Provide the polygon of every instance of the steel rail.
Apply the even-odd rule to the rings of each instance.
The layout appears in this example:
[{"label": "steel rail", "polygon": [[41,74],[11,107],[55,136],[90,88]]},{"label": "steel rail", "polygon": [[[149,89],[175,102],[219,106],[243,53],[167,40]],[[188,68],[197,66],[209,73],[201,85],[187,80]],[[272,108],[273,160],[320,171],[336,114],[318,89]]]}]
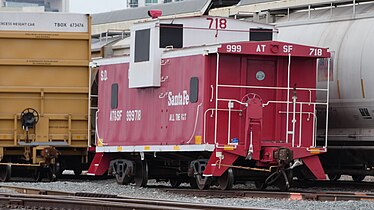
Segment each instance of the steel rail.
[{"label": "steel rail", "polygon": [[[108,194],[100,194],[85,192],[68,192],[10,186],[0,186],[0,188],[13,190],[19,193],[28,194],[26,195],[9,195],[4,193],[0,193],[0,208],[14,208],[18,205],[44,208],[59,208],[59,206],[71,206],[72,208],[87,209],[93,208],[98,209],[102,209],[110,207],[110,209],[124,209],[128,208],[137,209],[215,209],[219,210],[238,209],[259,209],[250,207],[239,207],[213,206],[206,204],[190,203],[164,200],[160,200],[120,196]],[[352,192],[331,191],[325,192],[302,191],[288,192],[264,191],[233,190],[229,191],[215,190],[201,190],[182,188],[174,189],[168,188],[162,190],[166,192],[177,194],[198,196],[199,197],[222,198],[266,198],[277,199],[300,200],[329,201],[346,201],[350,200],[361,201],[374,201],[374,193]],[[43,197],[35,197],[37,196],[45,196]]]},{"label": "steel rail", "polygon": [[[177,194],[183,194],[197,196],[225,198],[236,197],[265,198],[267,198],[297,200],[307,200],[330,201],[363,200],[374,201],[374,193],[353,192],[331,191],[322,192],[304,191],[285,192],[267,191],[259,191],[237,190],[224,191],[220,190],[200,190],[184,188],[173,189],[169,188],[164,189],[160,188],[164,191]],[[49,190],[32,188],[13,186],[0,185],[0,188],[13,190],[16,192],[24,194],[41,195],[69,196],[82,197],[93,199],[101,199],[99,198],[112,199],[111,202],[118,201],[132,201],[136,200],[142,202],[163,202],[166,200],[157,200],[123,196],[119,196],[111,194],[103,194],[84,192],[69,192]],[[340,184],[344,185],[345,182],[340,182],[333,183],[327,182],[316,182],[313,184],[320,184],[324,185],[329,184]],[[349,184],[358,184],[360,183],[346,182]]]},{"label": "steel rail", "polygon": [[15,209],[19,209],[23,208],[30,209],[73,209],[88,210],[93,209],[97,210],[104,209],[109,209],[113,210],[122,209],[149,209],[180,210],[185,210],[189,209],[194,210],[194,209],[199,210],[213,209],[220,210],[245,210],[258,209],[260,208],[246,207],[235,207],[231,206],[229,207],[213,205],[194,203],[181,202],[175,201],[157,200],[133,198],[129,199],[119,198],[104,198],[64,196],[40,195],[34,195],[8,194],[0,193],[0,208]]},{"label": "steel rail", "polygon": [[210,197],[215,197],[222,198],[220,197],[231,198],[237,197],[256,198],[267,198],[278,199],[301,200],[329,201],[346,201],[350,200],[363,201],[374,201],[374,193],[352,192],[346,192],[334,191],[324,192],[302,191],[289,192],[267,191],[258,191],[236,190],[225,191],[217,190],[207,190],[183,189],[164,189],[164,191],[172,193],[179,194]]},{"label": "steel rail", "polygon": [[260,208],[248,207],[220,206],[196,203],[191,203],[175,201],[150,199],[112,195],[80,192],[75,193],[31,188],[7,186],[0,186],[2,189],[10,189],[23,194],[18,194],[0,193],[0,208],[36,208],[40,209],[44,208],[51,209],[100,209],[114,209],[112,210],[121,209],[163,209],[178,210],[195,209],[202,210],[209,209],[224,210],[235,209],[239,210],[250,209],[258,209]]}]

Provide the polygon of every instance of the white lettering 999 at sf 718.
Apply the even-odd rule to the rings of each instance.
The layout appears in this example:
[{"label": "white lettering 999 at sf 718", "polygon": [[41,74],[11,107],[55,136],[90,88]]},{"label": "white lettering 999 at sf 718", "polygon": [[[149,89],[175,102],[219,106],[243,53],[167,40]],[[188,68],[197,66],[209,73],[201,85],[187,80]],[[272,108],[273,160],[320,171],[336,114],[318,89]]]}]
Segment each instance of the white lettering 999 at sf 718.
[{"label": "white lettering 999 at sf 718", "polygon": [[140,121],[141,119],[141,110],[127,110],[126,113],[126,121]]}]

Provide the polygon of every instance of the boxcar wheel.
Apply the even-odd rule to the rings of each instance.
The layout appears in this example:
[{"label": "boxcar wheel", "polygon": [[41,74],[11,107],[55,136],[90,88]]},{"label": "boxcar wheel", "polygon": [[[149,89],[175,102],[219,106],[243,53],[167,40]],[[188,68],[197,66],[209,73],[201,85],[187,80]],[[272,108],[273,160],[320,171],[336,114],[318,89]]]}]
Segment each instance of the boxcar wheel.
[{"label": "boxcar wheel", "polygon": [[41,181],[43,177],[43,173],[41,169],[39,169],[39,168],[35,170],[34,173],[34,179],[36,182],[40,182]]},{"label": "boxcar wheel", "polygon": [[230,167],[222,176],[218,177],[218,183],[221,190],[228,190],[232,189],[232,188],[234,184],[234,178],[233,171]]},{"label": "boxcar wheel", "polygon": [[46,172],[47,174],[46,173],[48,181],[52,182],[57,181],[57,177],[55,173],[51,171]]},{"label": "boxcar wheel", "polygon": [[364,175],[352,175],[352,177],[353,181],[358,182],[360,182],[365,179],[366,176]]},{"label": "boxcar wheel", "polygon": [[136,162],[136,170],[134,180],[137,187],[145,187],[147,185],[148,179],[148,166],[146,161],[140,161]]},{"label": "boxcar wheel", "polygon": [[57,162],[55,166],[55,173],[57,177],[61,177],[63,173],[64,169],[62,168],[62,164],[59,162]]},{"label": "boxcar wheel", "polygon": [[2,182],[6,182],[10,180],[11,176],[11,166],[9,165],[1,165],[0,168],[0,181]]},{"label": "boxcar wheel", "polygon": [[56,172],[58,169],[59,165],[57,164],[51,164],[48,169],[47,168],[46,174],[48,181],[52,182],[57,181],[57,176]]}]

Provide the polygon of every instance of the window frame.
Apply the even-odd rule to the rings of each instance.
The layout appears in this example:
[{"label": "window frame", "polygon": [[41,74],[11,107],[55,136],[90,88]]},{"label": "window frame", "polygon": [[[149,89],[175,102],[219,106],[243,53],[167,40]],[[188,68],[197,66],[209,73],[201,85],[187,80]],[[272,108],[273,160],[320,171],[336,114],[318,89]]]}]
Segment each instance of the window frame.
[{"label": "window frame", "polygon": [[199,98],[198,96],[199,94],[199,78],[197,77],[191,77],[190,82],[190,90],[189,99],[190,103],[197,103]]},{"label": "window frame", "polygon": [[118,83],[112,83],[111,88],[111,109],[117,109],[118,107]]}]

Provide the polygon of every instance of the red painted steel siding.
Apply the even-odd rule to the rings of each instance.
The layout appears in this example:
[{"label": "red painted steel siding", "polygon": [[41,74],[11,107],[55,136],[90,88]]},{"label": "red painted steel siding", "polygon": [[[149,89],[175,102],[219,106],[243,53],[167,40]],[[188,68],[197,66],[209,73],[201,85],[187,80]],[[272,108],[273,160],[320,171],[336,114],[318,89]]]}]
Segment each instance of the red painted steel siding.
[{"label": "red painted steel siding", "polygon": [[[112,145],[116,146],[194,144],[196,136],[202,136],[203,143],[214,143],[215,112],[209,111],[204,114],[207,109],[215,107],[216,63],[216,53],[205,56],[199,55],[188,56],[164,59],[161,74],[166,79],[159,88],[128,89],[128,64],[119,64],[103,66],[100,69],[100,76],[106,69],[107,73],[107,80],[100,80],[99,89],[99,102],[98,127],[100,137],[105,145]],[[234,54],[221,54],[219,65],[219,84],[231,85],[254,86],[287,87],[287,69],[288,57]],[[286,104],[271,104],[263,108],[262,130],[261,141],[284,142],[286,138],[286,114],[279,112],[286,112]],[[240,144],[245,144],[245,125],[246,107],[235,102],[234,109],[243,111],[231,113],[231,136],[228,140],[228,111],[218,111],[217,139],[220,144],[226,144],[229,139],[238,138]],[[315,58],[293,57],[291,65],[291,88],[295,83],[297,88],[315,88],[316,81]],[[219,98],[233,99],[244,102],[243,96],[249,93],[259,94],[265,104],[269,101],[286,101],[287,91],[283,90],[272,90],[237,88],[219,88]],[[199,77],[199,94],[197,103],[190,103],[183,105],[185,91],[190,95],[190,77]],[[302,146],[311,146],[313,119],[307,121],[308,115],[303,115],[302,138],[303,142]],[[118,83],[118,109],[111,109],[111,87],[112,83]],[[315,91],[309,99],[309,91],[295,90],[299,101],[315,101]],[[171,96],[181,99],[182,104],[170,105]],[[142,111],[140,116],[135,115],[135,120],[126,113],[136,110]],[[114,111],[122,116],[115,121],[110,120],[110,114]],[[267,76],[262,80],[256,79],[256,73],[261,70]],[[228,102],[218,102],[218,109],[228,109]],[[313,106],[303,106],[303,112],[313,112]],[[295,131],[295,142],[298,142],[299,126],[297,123]],[[289,130],[291,130],[292,122],[292,115],[289,115]],[[206,134],[204,134],[204,120],[206,120]],[[290,91],[290,100],[294,92]],[[300,112],[300,107],[296,106],[297,111]],[[299,121],[299,113],[295,116]],[[195,133],[193,133],[196,121],[196,129]],[[289,111],[292,112],[292,104]],[[211,86],[213,86],[213,97]]]},{"label": "red painted steel siding", "polygon": [[[219,84],[230,85],[255,86],[287,87],[287,70],[288,58],[284,57],[247,55],[239,56],[224,54],[220,54],[219,80]],[[309,100],[309,92],[297,90],[297,88],[316,88],[316,61],[312,58],[292,58],[291,69],[291,89],[296,83],[296,91],[297,101],[310,101],[314,102],[316,97],[313,91]],[[286,136],[286,114],[280,112],[286,112],[286,105],[271,103],[263,108],[262,137],[262,141],[285,142]],[[241,101],[246,94],[250,93],[254,93],[260,96],[264,104],[270,101],[286,101],[287,97],[287,90],[281,90],[248,89],[244,88],[229,88],[221,87],[219,90],[219,98],[235,99]],[[239,144],[244,144],[245,136],[245,125],[246,107],[235,102],[234,109],[243,111],[240,115],[238,112],[232,112],[231,119],[230,139],[235,138],[239,138]],[[228,111],[218,111],[218,120],[217,139],[219,143],[226,144],[228,140]],[[304,114],[302,117],[303,121],[302,130],[302,138],[303,146],[310,146],[312,141],[313,123],[312,116],[308,122],[308,116]],[[207,116],[207,139],[212,142],[214,138],[214,117]],[[216,58],[212,55],[210,65],[210,84],[215,85],[216,73]],[[264,80],[260,81],[256,79],[256,74],[259,70],[263,71],[266,76]],[[228,102],[218,102],[218,109],[228,109]],[[295,129],[295,142],[298,143],[299,125],[297,122]],[[307,106],[303,105],[303,112],[313,112],[313,106]],[[289,115],[289,131],[292,127],[292,115]],[[215,100],[209,103],[210,108],[215,108]],[[299,123],[300,115],[296,113],[296,118]],[[300,106],[296,106],[296,111],[300,113]],[[292,101],[293,91],[290,91],[290,99]],[[290,104],[289,112],[292,112],[292,104]],[[289,136],[289,142],[291,142],[291,136]]]},{"label": "red painted steel siding", "polygon": [[[100,75],[105,70],[107,71],[108,79],[104,81],[100,80],[99,89],[99,102],[98,129],[100,137],[105,145],[168,145],[194,143],[194,136],[202,136],[203,124],[202,120],[203,112],[203,107],[199,107],[199,117],[194,135],[193,133],[198,105],[202,103],[204,95],[203,91],[204,83],[205,56],[201,55],[165,59],[165,65],[162,66],[162,76],[169,78],[159,88],[128,89],[128,64],[121,64],[109,65],[100,67]],[[188,105],[168,105],[171,95],[175,96],[179,94],[183,97],[184,91],[190,92],[190,81],[191,77],[199,77],[199,94],[197,103],[188,103]],[[118,83],[118,109],[111,109],[111,87],[113,83]],[[119,121],[110,121],[110,111],[122,112]],[[127,113],[137,110],[141,110],[141,116],[135,116],[136,120],[128,119]],[[181,118],[177,120],[179,113]]]}]

